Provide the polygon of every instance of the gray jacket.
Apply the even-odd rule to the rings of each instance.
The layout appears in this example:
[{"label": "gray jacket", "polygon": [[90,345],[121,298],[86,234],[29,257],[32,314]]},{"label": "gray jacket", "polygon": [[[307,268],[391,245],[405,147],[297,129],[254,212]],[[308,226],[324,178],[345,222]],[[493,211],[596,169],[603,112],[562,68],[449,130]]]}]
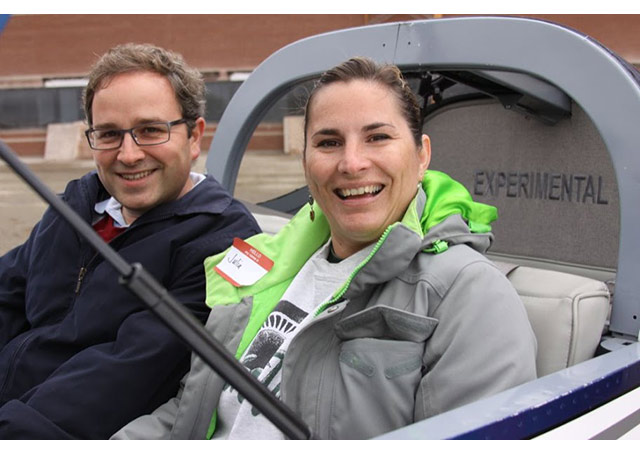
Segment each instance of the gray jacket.
[{"label": "gray jacket", "polygon": [[[481,254],[490,246],[491,233],[472,233],[461,214],[453,214],[421,235],[402,223],[395,225],[379,243],[361,269],[354,274],[342,295],[320,313],[293,338],[284,359],[280,398],[310,426],[315,437],[325,439],[359,439],[370,438],[536,378],[535,366],[536,342],[523,305],[512,286],[499,270]],[[180,393],[153,413],[136,419],[115,434],[114,438],[205,439],[225,382],[194,354],[189,374],[185,376]],[[251,316],[254,297],[248,294],[235,304],[215,304],[205,327],[232,352],[236,352]],[[288,236],[291,228],[309,220],[304,208],[281,234]],[[421,189],[410,208],[422,213],[425,206],[425,193]],[[445,244],[445,252],[434,253],[434,244]]]}]

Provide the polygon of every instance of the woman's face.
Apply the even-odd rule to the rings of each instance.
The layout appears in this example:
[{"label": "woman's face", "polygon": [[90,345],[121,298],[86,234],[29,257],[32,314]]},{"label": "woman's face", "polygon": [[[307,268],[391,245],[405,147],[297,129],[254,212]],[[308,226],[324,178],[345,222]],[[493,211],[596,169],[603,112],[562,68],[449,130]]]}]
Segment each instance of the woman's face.
[{"label": "woman's face", "polygon": [[307,127],[307,143],[304,160],[305,175],[312,195],[328,218],[334,250],[339,257],[344,258],[377,240],[389,225],[401,219],[408,205],[415,195],[417,186],[429,164],[430,156],[429,136],[423,135],[420,147],[416,145],[408,124],[401,112],[398,99],[386,86],[375,82],[356,80],[348,82],[336,82],[321,88],[315,95],[310,106]]}]

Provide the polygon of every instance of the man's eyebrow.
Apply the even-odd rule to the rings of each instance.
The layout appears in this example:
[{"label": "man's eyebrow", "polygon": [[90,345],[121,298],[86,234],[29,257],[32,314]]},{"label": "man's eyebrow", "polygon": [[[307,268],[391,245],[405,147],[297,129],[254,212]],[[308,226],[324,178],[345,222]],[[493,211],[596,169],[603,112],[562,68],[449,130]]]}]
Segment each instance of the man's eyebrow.
[{"label": "man's eyebrow", "polygon": [[[163,122],[165,121],[157,117],[152,118],[141,118],[137,119],[131,127],[135,127],[146,124],[151,123]],[[124,128],[112,122],[108,122],[106,123],[96,124],[92,127],[95,129],[130,129],[128,128]]]},{"label": "man's eyebrow", "polygon": [[151,118],[141,118],[137,119],[134,125],[135,126],[150,123],[155,123],[160,122],[164,123],[168,121],[157,117],[153,117]]}]

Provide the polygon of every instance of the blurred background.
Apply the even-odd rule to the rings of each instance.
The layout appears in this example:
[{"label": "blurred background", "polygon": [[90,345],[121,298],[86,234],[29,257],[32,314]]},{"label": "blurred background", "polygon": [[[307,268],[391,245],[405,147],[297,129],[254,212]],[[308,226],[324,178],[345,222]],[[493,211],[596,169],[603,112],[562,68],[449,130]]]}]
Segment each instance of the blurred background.
[{"label": "blurred background", "polygon": [[[202,155],[196,164],[197,170],[204,170],[208,149],[226,105],[246,77],[269,55],[288,44],[312,35],[346,28],[400,21],[425,20],[464,16],[460,14],[263,14],[162,15],[73,14],[19,14],[10,16],[0,37],[0,137],[56,191],[61,191],[68,180],[80,176],[93,168],[90,151],[82,134],[86,128],[80,102],[88,71],[98,57],[114,45],[127,42],[149,42],[181,53],[187,62],[203,73],[207,87],[207,125]],[[309,87],[302,86],[285,96],[269,113],[255,131],[245,154],[235,190],[236,197],[252,202],[264,200],[304,185],[300,161],[301,144],[299,115]],[[518,15],[551,21],[573,28],[599,41],[636,67],[640,67],[640,15],[572,14],[556,15]],[[22,242],[46,206],[0,162],[0,206],[3,220],[0,224],[0,254]],[[607,87],[593,87],[598,91]]]}]

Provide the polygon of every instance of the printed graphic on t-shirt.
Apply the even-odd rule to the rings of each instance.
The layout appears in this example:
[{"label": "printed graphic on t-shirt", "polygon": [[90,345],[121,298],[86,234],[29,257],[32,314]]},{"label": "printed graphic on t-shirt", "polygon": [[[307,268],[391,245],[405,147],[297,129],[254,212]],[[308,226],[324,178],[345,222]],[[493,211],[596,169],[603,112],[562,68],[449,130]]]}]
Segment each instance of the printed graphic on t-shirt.
[{"label": "printed graphic on t-shirt", "polygon": [[[287,300],[281,300],[264,323],[242,358],[241,362],[249,371],[272,391],[277,398],[280,393],[280,374],[284,353],[279,351],[287,339],[292,337],[293,333],[308,314]],[[245,399],[227,384],[224,389],[236,394],[240,404]],[[252,406],[251,412],[253,416],[257,416],[260,412]],[[267,375],[262,373],[267,369]]]},{"label": "printed graphic on t-shirt", "polygon": [[[282,369],[284,357],[291,343],[301,332],[307,324],[313,322],[313,315],[319,307],[328,302],[356,267],[360,263],[370,254],[374,244],[367,247],[338,263],[328,263],[327,258],[330,240],[306,262],[282,297],[282,299],[264,323],[240,360],[261,383],[265,384],[274,395],[279,399],[282,382]],[[214,438],[225,439],[254,439],[258,440],[283,439],[284,435],[235,390],[227,385],[218,402],[217,422]]]}]

